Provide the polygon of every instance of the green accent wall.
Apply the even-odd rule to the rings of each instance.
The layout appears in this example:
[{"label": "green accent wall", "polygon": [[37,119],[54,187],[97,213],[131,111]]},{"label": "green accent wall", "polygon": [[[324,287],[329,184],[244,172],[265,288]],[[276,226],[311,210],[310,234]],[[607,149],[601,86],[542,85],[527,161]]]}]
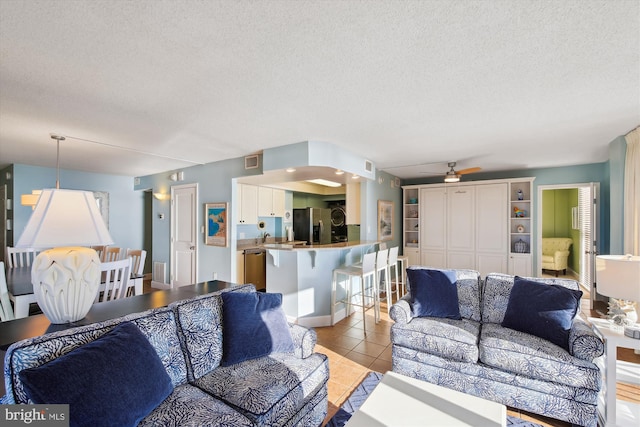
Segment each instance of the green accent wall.
[{"label": "green accent wall", "polygon": [[581,248],[580,231],[572,229],[572,208],[578,206],[578,188],[574,189],[568,189],[546,190],[542,191],[542,222],[541,226],[543,238],[560,237],[568,237],[573,240],[573,244],[571,248],[568,263],[569,268],[576,272],[580,272],[580,258]]}]

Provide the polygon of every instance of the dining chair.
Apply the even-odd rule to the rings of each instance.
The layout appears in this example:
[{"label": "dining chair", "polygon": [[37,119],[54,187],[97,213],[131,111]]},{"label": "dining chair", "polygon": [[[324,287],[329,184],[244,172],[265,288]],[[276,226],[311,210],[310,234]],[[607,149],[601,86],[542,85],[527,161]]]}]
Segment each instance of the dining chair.
[{"label": "dining chair", "polygon": [[34,248],[21,248],[7,247],[6,249],[7,255],[6,260],[7,258],[8,268],[25,267],[31,266],[37,254]]},{"label": "dining chair", "polygon": [[105,251],[108,246],[104,245],[97,245],[95,246],[91,246],[91,249],[94,249],[97,253],[100,260],[102,262],[104,261]]},{"label": "dining chair", "polygon": [[125,258],[127,259],[110,262],[101,263],[101,269],[103,273],[103,282],[101,283],[99,291],[97,292],[95,302],[100,302],[109,301],[126,297],[129,280],[131,272],[131,258]]},{"label": "dining chair", "polygon": [[101,261],[105,263],[117,261],[122,259],[121,255],[122,251],[121,248],[113,246],[108,246],[104,251],[104,257]]},{"label": "dining chair", "polygon": [[129,288],[133,288],[134,295],[141,295],[143,292],[144,269],[147,251],[139,249],[126,249],[126,258],[132,258],[131,276],[129,286]]},{"label": "dining chair", "polygon": [[6,280],[5,267],[4,262],[0,262],[0,321],[4,322],[5,321],[12,320],[15,318],[9,297],[7,285]]},{"label": "dining chair", "polygon": [[144,267],[147,253],[146,250],[136,249],[127,249],[125,258],[132,258],[132,266],[131,270],[132,274],[137,275],[142,275],[144,271]]}]

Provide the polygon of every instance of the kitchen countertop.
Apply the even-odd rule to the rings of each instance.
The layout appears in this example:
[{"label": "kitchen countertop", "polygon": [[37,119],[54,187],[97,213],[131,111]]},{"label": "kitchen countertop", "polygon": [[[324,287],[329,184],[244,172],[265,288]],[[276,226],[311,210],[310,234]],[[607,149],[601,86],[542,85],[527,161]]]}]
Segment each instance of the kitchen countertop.
[{"label": "kitchen countertop", "polygon": [[265,249],[286,250],[304,251],[336,249],[344,249],[361,246],[378,244],[378,241],[347,241],[349,242],[344,242],[325,244],[303,245],[294,245],[293,242],[275,243],[266,243],[262,245]]}]

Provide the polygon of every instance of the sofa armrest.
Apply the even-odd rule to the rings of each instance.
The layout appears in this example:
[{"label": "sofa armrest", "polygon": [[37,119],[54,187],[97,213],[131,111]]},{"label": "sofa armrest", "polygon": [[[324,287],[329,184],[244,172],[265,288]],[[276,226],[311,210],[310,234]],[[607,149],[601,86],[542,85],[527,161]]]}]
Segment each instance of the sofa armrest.
[{"label": "sofa armrest", "polygon": [[580,318],[576,318],[573,322],[572,327],[569,333],[569,350],[570,354],[577,358],[591,362],[596,358],[604,354],[604,343],[595,333],[589,324]]},{"label": "sofa armrest", "polygon": [[295,348],[294,353],[297,357],[304,359],[312,355],[317,341],[317,335],[315,330],[298,325],[289,323],[289,326]]},{"label": "sofa armrest", "polygon": [[406,294],[391,307],[390,314],[391,319],[397,323],[406,324],[410,322],[412,318],[411,305],[410,307],[409,301],[410,297],[409,294]]},{"label": "sofa armrest", "polygon": [[554,262],[556,266],[565,266],[567,265],[567,261],[570,254],[570,252],[568,251],[556,251],[554,254]]}]

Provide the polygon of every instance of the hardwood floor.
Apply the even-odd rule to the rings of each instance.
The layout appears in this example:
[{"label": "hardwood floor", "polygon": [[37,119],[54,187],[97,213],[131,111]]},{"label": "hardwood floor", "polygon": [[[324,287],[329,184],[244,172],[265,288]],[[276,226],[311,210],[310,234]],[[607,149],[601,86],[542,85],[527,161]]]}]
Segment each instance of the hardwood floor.
[{"label": "hardwood floor", "polygon": [[[390,328],[393,323],[387,313],[386,304],[382,303],[381,323],[375,324],[372,310],[368,310],[364,318],[361,312],[357,312],[332,327],[315,328],[318,336],[316,351],[326,354],[329,358],[330,376],[328,385],[329,401],[329,410],[325,423],[331,418],[355,388],[370,371],[385,372],[391,369],[391,357]],[[508,408],[509,415],[535,422],[544,426],[571,426],[568,423]],[[617,398],[640,404],[640,386],[618,382]],[[618,349],[618,360],[640,363],[640,356],[629,349]],[[606,308],[592,311],[589,308],[589,298],[586,292],[581,303],[581,310],[585,317],[599,317],[598,311],[606,312]],[[367,335],[363,333],[366,325]]]}]

